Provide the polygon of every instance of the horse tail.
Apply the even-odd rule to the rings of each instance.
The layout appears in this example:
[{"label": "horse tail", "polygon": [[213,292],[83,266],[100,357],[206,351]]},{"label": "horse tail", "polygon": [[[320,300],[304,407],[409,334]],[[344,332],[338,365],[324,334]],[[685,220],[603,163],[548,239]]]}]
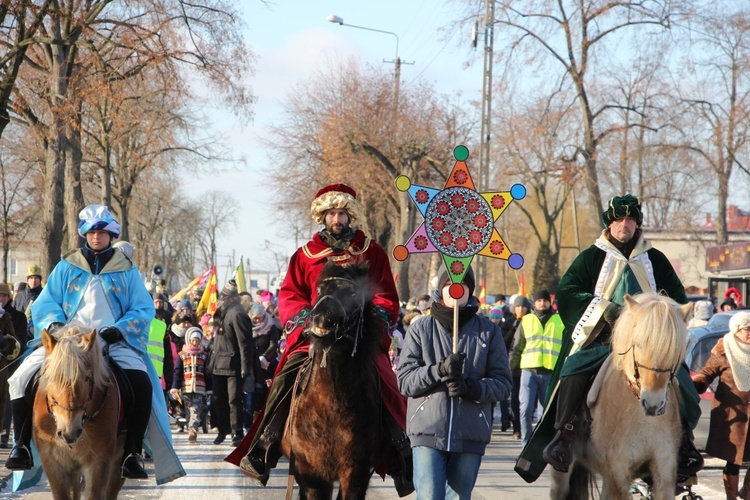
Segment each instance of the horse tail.
[{"label": "horse tail", "polygon": [[596,498],[595,491],[597,487],[594,475],[590,473],[589,469],[576,460],[573,465],[570,475],[569,482],[569,492],[566,500],[587,500],[590,498],[590,494]]}]

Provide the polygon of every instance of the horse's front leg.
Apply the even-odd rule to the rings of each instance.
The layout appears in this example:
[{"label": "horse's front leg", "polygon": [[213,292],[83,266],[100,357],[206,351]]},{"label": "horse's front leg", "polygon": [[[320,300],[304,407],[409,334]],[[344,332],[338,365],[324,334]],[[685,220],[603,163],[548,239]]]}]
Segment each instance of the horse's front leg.
[{"label": "horse's front leg", "polygon": [[570,478],[570,473],[566,473],[551,469],[550,500],[565,500],[568,496],[570,490],[570,486],[569,482]]},{"label": "horse's front leg", "polygon": [[346,500],[361,500],[365,499],[367,490],[369,485],[370,475],[370,467],[355,466],[351,468],[349,472],[344,474],[340,478],[340,484],[339,493],[337,499]]},{"label": "horse's front leg", "polygon": [[614,470],[608,470],[602,474],[602,493],[599,500],[629,500],[633,497],[630,491],[631,480],[625,475],[624,471]]},{"label": "horse's front leg", "polygon": [[113,469],[108,461],[103,460],[98,463],[93,464],[83,469],[84,485],[84,498],[87,500],[99,499],[106,500],[111,500],[116,499],[117,495],[111,496],[110,487],[110,478],[112,477]]}]

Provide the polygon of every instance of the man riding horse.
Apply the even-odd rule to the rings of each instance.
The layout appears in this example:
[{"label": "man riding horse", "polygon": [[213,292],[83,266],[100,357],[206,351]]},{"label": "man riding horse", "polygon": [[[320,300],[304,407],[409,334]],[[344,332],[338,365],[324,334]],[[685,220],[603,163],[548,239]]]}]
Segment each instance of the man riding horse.
[{"label": "man riding horse", "polygon": [[[311,213],[315,222],[325,226],[308,243],[296,251],[291,258],[286,276],[279,292],[279,312],[287,334],[287,348],[279,363],[262,416],[256,420],[238,451],[249,450],[239,464],[243,472],[264,486],[281,455],[279,445],[291,403],[291,391],[300,368],[308,356],[309,340],[303,333],[306,318],[318,294],[315,284],[324,265],[330,261],[340,265],[364,261],[369,262],[369,276],[374,292],[372,301],[394,325],[399,309],[399,302],[388,258],[384,250],[362,232],[349,227],[360,218],[354,189],[343,184],[331,184],[319,190],[311,206]],[[412,492],[411,453],[409,441],[404,431],[406,422],[406,398],[399,393],[395,375],[391,367],[387,352],[390,341],[389,331],[382,331],[382,346],[377,357],[377,370],[379,374],[383,407],[384,425],[391,437],[391,444],[398,452],[387,454],[391,458],[385,469],[393,478],[399,495],[404,496]]]},{"label": "man riding horse", "polygon": [[[610,345],[611,329],[621,310],[624,296],[653,291],[663,292],[680,304],[688,303],[684,288],[665,254],[652,247],[644,237],[641,228],[643,218],[640,203],[636,197],[629,194],[611,199],[602,217],[605,228],[593,246],[580,253],[560,281],[557,291],[557,302],[565,327],[562,351],[551,380],[547,401],[548,410],[519,459],[515,470],[528,482],[534,481],[545,467],[539,455],[543,446],[543,459],[557,470],[566,472],[572,460],[571,444],[575,433],[581,427],[576,420],[576,415],[586,396],[587,386],[611,351]],[[683,438],[678,459],[678,474],[682,476],[692,475],[702,468],[703,460],[692,444],[692,430],[700,415],[699,398],[691,382],[689,372],[683,362],[677,373],[681,395],[680,404]],[[547,444],[548,437],[555,431],[554,438]],[[554,417],[554,431],[551,429]]]},{"label": "man riding horse", "polygon": [[[149,426],[153,454],[158,469],[157,484],[185,475],[172,447],[167,414],[157,375],[147,353],[149,324],[154,315],[153,303],[137,268],[129,258],[112,247],[111,241],[120,235],[120,226],[105,205],[88,205],[79,214],[78,234],[87,240],[84,247],[67,253],[50,274],[47,284],[32,306],[32,317],[38,331],[47,330],[52,336],[57,328],[72,322],[78,323],[86,330],[96,329],[115,363],[123,370],[136,401],[126,410],[127,428],[121,474],[123,478],[141,479],[149,477],[142,465],[141,451],[144,435]],[[36,386],[36,375],[44,361],[45,351],[38,338],[32,344],[33,352],[25,358],[9,381],[16,442],[6,462],[6,468],[12,470],[27,470],[33,467],[30,445],[32,430],[32,407]],[[155,419],[151,428],[149,422],[152,415],[152,401]]]}]

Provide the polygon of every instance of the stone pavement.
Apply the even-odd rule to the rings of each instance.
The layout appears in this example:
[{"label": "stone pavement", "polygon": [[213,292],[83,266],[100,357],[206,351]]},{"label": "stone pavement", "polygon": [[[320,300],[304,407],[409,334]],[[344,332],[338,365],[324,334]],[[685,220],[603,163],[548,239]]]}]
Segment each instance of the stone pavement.
[{"label": "stone pavement", "polygon": [[[254,485],[234,467],[221,460],[231,450],[227,444],[216,446],[212,444],[213,434],[198,434],[199,444],[191,445],[187,443],[187,433],[179,433],[175,431],[173,435],[175,448],[182,461],[188,476],[162,486],[154,486],[153,479],[141,481],[127,481],[119,499],[176,499],[209,497],[213,500],[234,499],[285,499],[287,479],[287,463],[283,460],[273,472],[267,488],[260,488]],[[508,432],[500,432],[497,426],[483,461],[472,498],[479,500],[505,498],[516,500],[536,500],[548,498],[549,472],[545,471],[538,481],[532,484],[525,483],[513,470],[515,460],[521,448],[520,442]],[[706,469],[699,474],[699,483],[693,490],[706,500],[724,499],[721,472],[723,462],[709,458]],[[21,498],[29,500],[50,499],[50,493],[45,483],[23,492],[14,494],[10,492],[10,486],[3,483],[0,490],[0,499],[11,498]],[[389,478],[384,481],[377,477],[372,480],[368,495],[369,499],[381,500],[398,498]],[[10,473],[2,467],[8,454],[8,449],[0,449],[0,477],[8,478]],[[151,474],[154,464],[149,462],[146,468]],[[413,494],[406,499],[414,499],[417,495]],[[633,499],[641,498],[636,494]]]}]

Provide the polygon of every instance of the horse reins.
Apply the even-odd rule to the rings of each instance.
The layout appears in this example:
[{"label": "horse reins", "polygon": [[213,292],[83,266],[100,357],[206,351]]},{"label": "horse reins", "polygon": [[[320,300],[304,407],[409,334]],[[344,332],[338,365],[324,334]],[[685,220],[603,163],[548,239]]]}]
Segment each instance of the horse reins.
[{"label": "horse reins", "polygon": [[679,364],[671,368],[659,368],[646,366],[638,362],[635,357],[635,344],[631,344],[630,348],[624,352],[617,354],[623,356],[632,350],[633,354],[632,353],[634,371],[635,387],[634,387],[632,382],[626,375],[626,380],[631,391],[636,398],[640,401],[640,393],[641,389],[639,368],[658,373],[669,373],[670,375],[667,384],[667,399],[669,394],[669,388],[671,385],[679,365]]},{"label": "horse reins", "polygon": [[[352,356],[356,355],[359,340],[362,338],[364,329],[364,310],[365,302],[364,291],[351,279],[339,277],[331,277],[323,280],[321,283],[334,280],[343,281],[352,284],[354,289],[359,291],[359,295],[358,306],[355,310],[348,314],[341,300],[334,296],[329,294],[318,297],[315,304],[311,310],[310,317],[314,315],[317,307],[326,301],[334,301],[344,314],[343,324],[335,323],[333,328],[334,342],[335,343],[342,339],[352,340],[353,344]],[[326,357],[328,350],[324,350],[324,355],[321,363],[321,367],[326,367]],[[342,329],[342,326],[350,323],[356,320],[356,324],[352,327]],[[310,329],[310,334],[320,337],[322,336],[316,334]]]},{"label": "horse reins", "polygon": [[[46,404],[48,413],[56,422],[56,418],[51,409],[56,406],[63,410],[71,413],[85,409],[86,405],[92,401],[94,396],[94,381],[90,376],[86,376],[86,380],[89,384],[89,395],[88,399],[79,405],[74,407],[67,407],[58,403],[48,394],[46,394]],[[108,397],[109,385],[107,385],[98,407],[94,413],[88,415],[84,410],[84,414],[82,418],[82,425],[89,421],[94,421],[95,417],[100,413],[104,406]],[[52,400],[52,404],[50,406],[50,399]]]}]

